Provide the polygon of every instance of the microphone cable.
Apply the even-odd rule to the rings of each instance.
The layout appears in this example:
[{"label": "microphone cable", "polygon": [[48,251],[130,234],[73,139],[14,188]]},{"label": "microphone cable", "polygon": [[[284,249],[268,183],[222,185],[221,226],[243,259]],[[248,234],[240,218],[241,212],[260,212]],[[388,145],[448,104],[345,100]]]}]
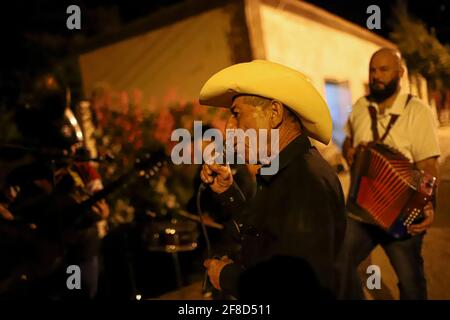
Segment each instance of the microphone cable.
[{"label": "microphone cable", "polygon": [[[205,240],[207,253],[207,257],[208,259],[212,258],[212,251],[210,241],[206,227],[204,223],[202,210],[201,207],[201,196],[203,192],[207,189],[207,185],[206,184],[202,182],[199,186],[197,191],[196,200],[197,213],[199,217],[202,233]],[[207,294],[209,290],[208,289],[208,273],[206,269],[205,272],[202,287],[202,294]]]}]

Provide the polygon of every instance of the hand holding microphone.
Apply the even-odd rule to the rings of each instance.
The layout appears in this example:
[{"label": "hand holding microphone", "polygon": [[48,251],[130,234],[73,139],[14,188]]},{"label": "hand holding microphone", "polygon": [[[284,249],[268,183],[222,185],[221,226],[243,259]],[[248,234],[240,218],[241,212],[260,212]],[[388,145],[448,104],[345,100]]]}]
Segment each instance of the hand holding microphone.
[{"label": "hand holding microphone", "polygon": [[200,174],[201,179],[205,185],[209,185],[214,192],[219,194],[225,192],[233,183],[233,177],[230,166],[227,164],[219,164],[215,163],[209,164],[204,163],[202,167]]}]

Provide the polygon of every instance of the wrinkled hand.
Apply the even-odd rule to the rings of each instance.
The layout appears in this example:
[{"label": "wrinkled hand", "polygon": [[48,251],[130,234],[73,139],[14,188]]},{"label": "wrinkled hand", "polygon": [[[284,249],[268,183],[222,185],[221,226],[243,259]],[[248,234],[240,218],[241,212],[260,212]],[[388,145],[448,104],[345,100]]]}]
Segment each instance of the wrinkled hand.
[{"label": "wrinkled hand", "polygon": [[219,194],[225,192],[233,183],[233,176],[229,165],[209,164],[204,164],[200,173],[201,180],[205,183],[209,185],[214,192]]},{"label": "wrinkled hand", "polygon": [[425,218],[422,222],[408,226],[408,234],[409,232],[413,236],[423,232],[428,229],[431,225],[434,219],[434,211],[433,206],[431,202],[429,202],[424,208],[424,214]]},{"label": "wrinkled hand", "polygon": [[220,260],[218,259],[208,259],[204,261],[204,266],[207,270],[208,275],[211,283],[216,289],[221,290],[220,285],[220,274],[223,268],[227,265],[233,263],[233,260],[229,259],[227,256],[223,256]]},{"label": "wrinkled hand", "polygon": [[93,205],[91,208],[94,213],[99,216],[99,218],[103,220],[108,218],[110,213],[109,205],[108,204],[104,198]]}]

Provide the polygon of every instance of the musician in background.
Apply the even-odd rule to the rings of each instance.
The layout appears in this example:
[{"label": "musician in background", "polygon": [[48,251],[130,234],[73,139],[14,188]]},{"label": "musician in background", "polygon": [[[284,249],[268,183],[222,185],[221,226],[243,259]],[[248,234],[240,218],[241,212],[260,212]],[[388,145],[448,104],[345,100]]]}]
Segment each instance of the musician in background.
[{"label": "musician in background", "polygon": [[[335,259],[344,235],[345,213],[343,193],[338,179],[334,171],[311,144],[308,137],[313,137],[325,144],[331,139],[331,118],[326,103],[307,78],[297,71],[269,61],[256,60],[249,63],[241,63],[222,70],[210,78],[203,87],[200,96],[200,102],[205,105],[230,108],[231,113],[226,129],[254,129],[258,133],[268,130],[269,142],[259,139],[259,143],[271,145],[270,139],[277,139],[270,129],[279,129],[279,150],[269,151],[272,160],[279,156],[279,169],[265,176],[260,163],[255,181],[255,194],[248,198],[237,184],[228,165],[204,164],[200,174],[202,181],[210,187],[224,211],[234,219],[241,235],[239,241],[240,251],[236,258],[207,259],[204,263],[213,287],[238,298],[274,298],[288,295],[294,290],[299,298],[324,299],[321,288],[333,292],[335,288]],[[258,147],[245,144],[245,152],[239,155],[248,162],[248,155]],[[302,268],[291,268],[294,260]]]},{"label": "musician in background", "polygon": [[[406,94],[401,93],[400,80],[404,73],[401,56],[396,49],[382,48],[373,54],[370,61],[369,74],[370,96],[360,98],[354,105],[347,124],[347,136],[343,146],[343,153],[349,165],[354,161],[356,146],[374,141],[379,141],[397,150],[407,157],[416,167],[438,178],[438,164],[437,160],[440,154],[437,132],[437,127],[430,107],[421,100]],[[397,275],[400,294],[400,299],[427,299],[427,292],[421,250],[425,232],[433,222],[434,210],[431,202],[426,205],[424,212],[424,220],[408,227],[409,238],[399,240],[395,239],[376,226],[364,223],[355,219],[350,211],[348,220],[343,252],[340,266],[342,285],[341,298],[360,299],[364,297],[357,271],[358,266],[378,244],[382,246],[388,257]]]},{"label": "musician in background", "polygon": [[[78,210],[68,212],[68,209],[75,206],[102,188],[100,176],[89,162],[73,160],[87,158],[87,154],[82,154],[83,136],[74,115],[68,107],[65,90],[52,74],[38,77],[30,89],[29,94],[24,97],[23,109],[18,112],[17,117],[18,126],[23,133],[26,145],[35,147],[31,163],[18,167],[8,175],[7,182],[9,191],[1,208],[1,218],[8,221],[21,220],[28,222],[31,229],[24,233],[36,234],[34,241],[30,235],[17,233],[19,241],[23,240],[23,249],[19,246],[11,247],[12,256],[23,256],[17,264],[22,266],[24,274],[31,272],[36,280],[31,283],[25,295],[36,295],[49,298],[94,298],[96,294],[99,269],[98,257],[100,246],[100,240],[97,228],[97,222],[106,219],[109,214],[109,207],[105,200],[99,201],[85,212]],[[73,264],[81,268],[81,290],[66,290],[66,267]],[[18,216],[13,209],[28,203],[27,207]],[[41,264],[35,268],[30,264],[34,260],[38,260]],[[37,250],[32,247],[34,243],[43,250]],[[46,246],[39,246],[41,241]]]}]

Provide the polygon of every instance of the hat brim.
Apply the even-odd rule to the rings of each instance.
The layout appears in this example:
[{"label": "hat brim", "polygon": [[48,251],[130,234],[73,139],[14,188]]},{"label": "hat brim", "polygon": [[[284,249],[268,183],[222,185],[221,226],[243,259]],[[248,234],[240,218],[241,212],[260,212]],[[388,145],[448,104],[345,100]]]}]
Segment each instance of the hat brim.
[{"label": "hat brim", "polygon": [[332,135],[332,120],[327,104],[308,78],[300,72],[276,63],[263,60],[255,60],[251,62],[237,64],[224,69],[213,75],[203,86],[200,92],[199,100],[202,105],[231,108],[235,96],[244,94],[260,96],[280,101],[297,115],[309,136],[325,144],[330,142]]}]

